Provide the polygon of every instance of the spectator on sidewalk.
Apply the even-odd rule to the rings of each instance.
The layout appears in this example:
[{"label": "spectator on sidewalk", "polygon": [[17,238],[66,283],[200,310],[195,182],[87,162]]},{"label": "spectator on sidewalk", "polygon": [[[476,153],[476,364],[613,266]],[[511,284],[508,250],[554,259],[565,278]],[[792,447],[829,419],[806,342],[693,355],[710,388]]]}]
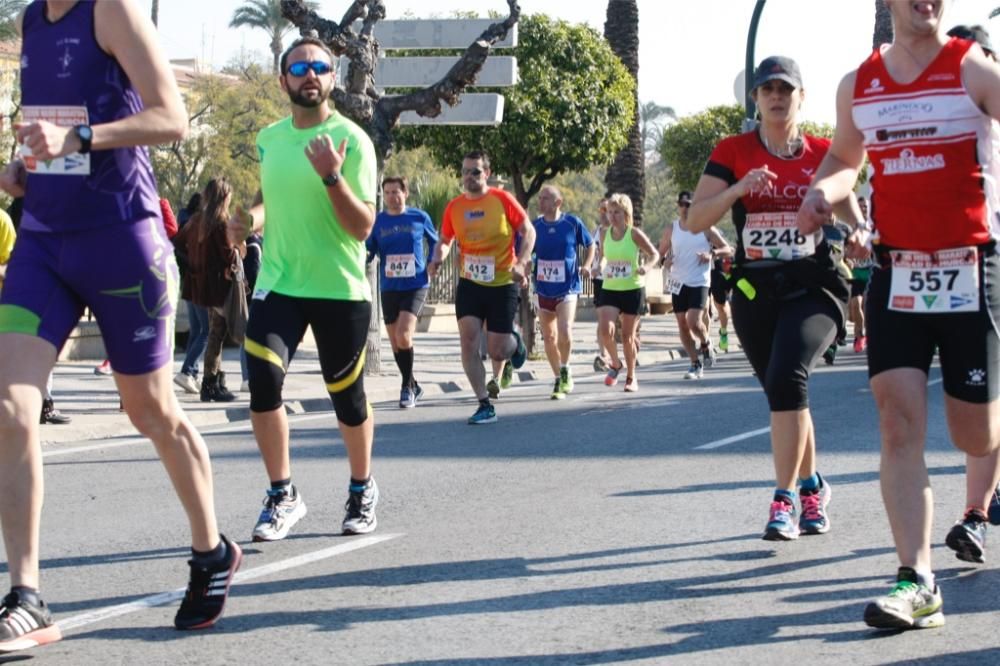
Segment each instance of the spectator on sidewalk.
[{"label": "spectator on sidewalk", "polygon": [[[253,294],[257,278],[261,268],[263,249],[263,237],[261,233],[252,233],[245,241],[246,253],[243,259],[243,267],[248,293]],[[249,393],[249,376],[247,366],[247,356],[245,344],[240,348],[241,382],[240,393]]]}]

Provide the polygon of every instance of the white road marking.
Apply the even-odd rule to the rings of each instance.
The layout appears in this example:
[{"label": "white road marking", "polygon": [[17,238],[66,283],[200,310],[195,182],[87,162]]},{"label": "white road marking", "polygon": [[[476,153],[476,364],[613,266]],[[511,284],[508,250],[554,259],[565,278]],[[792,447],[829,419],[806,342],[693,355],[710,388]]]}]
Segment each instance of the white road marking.
[{"label": "white road marking", "polygon": [[770,433],[771,427],[765,427],[718,440],[702,445],[695,447],[694,450],[710,450],[719,448],[729,444],[749,439],[763,434]]},{"label": "white road marking", "polygon": [[[103,440],[95,444],[43,452],[43,459],[48,458],[88,452],[150,443],[150,439],[143,437],[134,437],[129,439],[119,440]],[[245,420],[215,429],[198,429],[204,435],[211,435],[246,430],[249,426],[249,421]],[[332,410],[315,414],[298,416],[289,415],[290,424],[295,425],[309,421],[332,417]]]},{"label": "white road marking", "polygon": [[[235,585],[283,571],[302,566],[367,547],[402,536],[402,533],[373,535],[361,537],[327,548],[297,556],[237,573],[233,581]],[[185,587],[175,590],[153,595],[131,602],[108,607],[70,617],[57,622],[60,628],[65,632],[146,609],[170,604],[182,599],[185,593]]]}]

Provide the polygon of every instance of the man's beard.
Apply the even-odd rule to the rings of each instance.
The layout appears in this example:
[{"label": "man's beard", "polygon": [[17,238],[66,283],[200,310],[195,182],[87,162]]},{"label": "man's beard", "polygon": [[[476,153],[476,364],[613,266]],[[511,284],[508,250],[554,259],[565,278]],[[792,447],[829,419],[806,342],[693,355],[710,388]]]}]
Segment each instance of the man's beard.
[{"label": "man's beard", "polygon": [[305,97],[301,88],[296,91],[289,90],[288,95],[292,104],[306,108],[315,108],[326,103],[329,97],[329,91],[319,90],[319,95],[314,98]]}]

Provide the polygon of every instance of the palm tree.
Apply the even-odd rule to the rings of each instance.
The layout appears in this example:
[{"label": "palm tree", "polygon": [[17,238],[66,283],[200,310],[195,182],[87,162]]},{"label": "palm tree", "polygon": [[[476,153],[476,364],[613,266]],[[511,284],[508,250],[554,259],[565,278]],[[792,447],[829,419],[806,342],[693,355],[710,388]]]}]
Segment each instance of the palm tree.
[{"label": "palm tree", "polygon": [[[636,112],[628,143],[609,167],[605,177],[605,182],[609,192],[623,192],[629,195],[633,203],[634,220],[637,225],[641,223],[645,190],[645,159],[640,124],[639,106],[636,86],[635,99]],[[614,53],[620,58],[634,78],[638,81],[638,11],[637,0],[608,0],[606,19],[604,29],[605,37]]]},{"label": "palm tree", "polygon": [[18,37],[15,25],[16,18],[29,2],[29,0],[0,0],[0,41],[5,41]]},{"label": "palm tree", "polygon": [[875,0],[875,23],[873,35],[873,49],[877,49],[882,44],[893,42],[893,31],[891,15],[888,8],[883,0]]},{"label": "palm tree", "polygon": [[[280,0],[246,0],[246,3],[235,10],[229,26],[233,28],[246,27],[261,29],[267,33],[270,38],[269,46],[273,57],[273,73],[278,75],[280,57],[283,49],[283,38],[294,26],[282,16]],[[314,9],[315,3],[307,1],[306,5]]]},{"label": "palm tree", "polygon": [[640,105],[639,109],[640,121],[640,134],[644,152],[648,156],[658,154],[658,147],[662,137],[664,120],[677,120],[676,113],[672,107],[663,106],[653,102],[647,102]]}]

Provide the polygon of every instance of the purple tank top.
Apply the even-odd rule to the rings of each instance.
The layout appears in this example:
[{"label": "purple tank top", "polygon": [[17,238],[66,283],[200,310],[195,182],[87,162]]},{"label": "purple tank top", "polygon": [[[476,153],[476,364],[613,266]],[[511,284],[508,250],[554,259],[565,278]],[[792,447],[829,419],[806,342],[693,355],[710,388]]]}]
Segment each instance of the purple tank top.
[{"label": "purple tank top", "polygon": [[[25,120],[43,118],[61,125],[102,124],[135,114],[142,110],[142,102],[119,63],[99,47],[95,35],[95,1],[80,0],[58,21],[52,22],[45,15],[46,1],[36,0],[27,7],[24,18],[21,63],[22,110]],[[89,156],[71,155],[28,175],[22,224],[25,229],[36,231],[75,231],[128,223],[161,216],[156,182],[146,147],[128,147],[90,152]]]}]

